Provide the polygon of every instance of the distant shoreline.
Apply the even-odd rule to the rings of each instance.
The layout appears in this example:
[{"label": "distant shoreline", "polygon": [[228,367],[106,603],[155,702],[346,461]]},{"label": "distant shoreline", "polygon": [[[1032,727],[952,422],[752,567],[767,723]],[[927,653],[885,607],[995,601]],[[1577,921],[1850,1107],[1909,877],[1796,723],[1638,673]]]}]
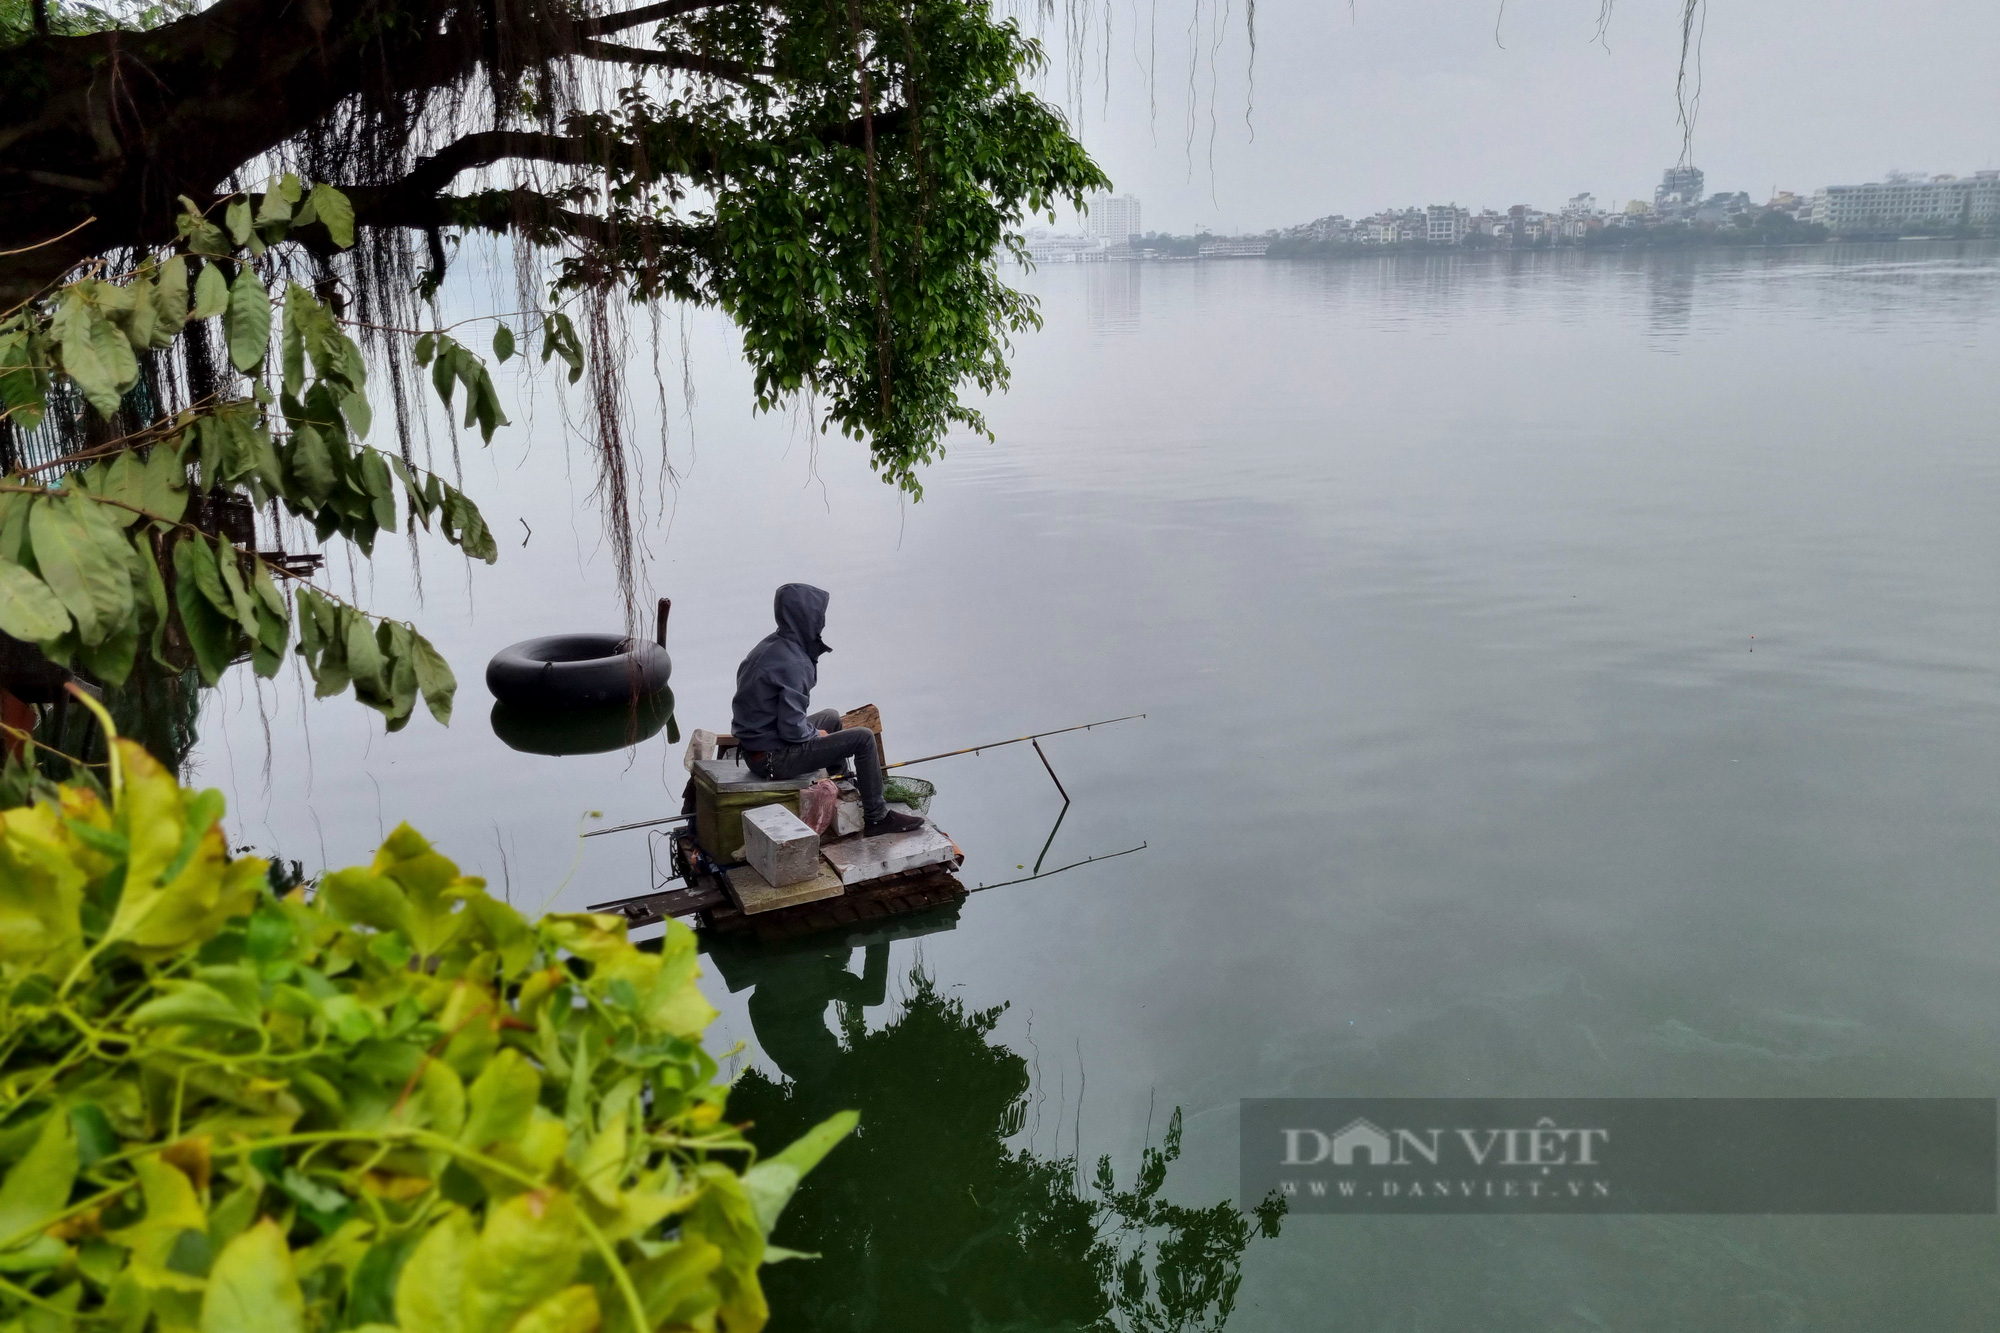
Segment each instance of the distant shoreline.
[{"label": "distant shoreline", "polygon": [[1960,236],[1888,235],[1846,235],[1817,240],[1711,241],[1654,244],[1569,244],[1513,247],[1476,247],[1414,243],[1379,245],[1346,244],[1279,247],[1275,242],[1264,254],[1097,256],[1033,261],[1033,269],[1132,264],[1227,264],[1276,260],[1325,263],[1356,262],[1380,258],[1540,256],[1575,254],[1682,253],[1731,253],[1830,249],[1844,246],[1993,244],[2000,241],[2000,234],[1990,233]]}]

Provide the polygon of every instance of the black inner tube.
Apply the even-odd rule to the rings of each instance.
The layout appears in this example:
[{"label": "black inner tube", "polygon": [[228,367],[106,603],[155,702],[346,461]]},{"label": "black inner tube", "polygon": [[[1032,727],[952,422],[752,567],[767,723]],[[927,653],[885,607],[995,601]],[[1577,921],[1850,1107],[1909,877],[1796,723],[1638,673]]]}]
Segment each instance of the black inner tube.
[{"label": "black inner tube", "polygon": [[570,634],[540,637],[512,645],[491,658],[485,675],[488,688],[496,699],[516,709],[576,709],[628,703],[654,695],[667,686],[671,673],[671,658],[662,646],[616,634]]}]

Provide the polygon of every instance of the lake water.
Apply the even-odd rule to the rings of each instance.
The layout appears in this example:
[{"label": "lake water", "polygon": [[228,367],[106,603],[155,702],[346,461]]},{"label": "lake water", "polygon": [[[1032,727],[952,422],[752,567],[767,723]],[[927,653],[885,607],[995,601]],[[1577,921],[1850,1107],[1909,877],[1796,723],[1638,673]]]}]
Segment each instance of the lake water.
[{"label": "lake water", "polygon": [[[1048,326],[1018,345],[1013,393],[989,405],[998,444],[959,440],[911,506],[867,475],[854,446],[748,410],[748,380],[723,322],[666,317],[669,487],[648,444],[648,576],[675,603],[670,636],[682,727],[725,727],[736,660],[768,627],[771,587],[797,578],[833,592],[819,702],[882,705],[891,759],[1143,710],[1147,719],[1045,743],[1073,799],[1042,868],[1146,844],[1139,853],[982,894],[917,938],[714,960],[717,1049],[741,1040],[753,1074],[735,1106],[774,1135],[854,1104],[868,1128],[809,1181],[778,1239],[827,1256],[769,1270],[778,1330],[1087,1326],[1117,1293],[1099,1198],[1064,1163],[1108,1154],[1122,1189],[1180,1108],[1184,1138],[1158,1198],[1202,1210],[1236,1195],[1238,1099],[1257,1096],[1991,1096],[2000,1090],[2000,508],[2000,254],[1993,246],[1905,245],[1690,254],[1409,257],[1321,266],[1257,262],[1058,267],[1028,276]],[[384,737],[372,712],[235,681],[204,715],[197,777],[227,792],[241,840],[314,865],[357,862],[402,818],[524,905],[571,907],[646,891],[646,833],[577,840],[588,810],[615,824],[678,809],[680,746],[560,759],[514,753],[489,732],[483,662],[512,640],[620,623],[582,451],[546,382],[489,451],[466,444],[466,482],[502,541],[499,565],[474,569],[427,546],[421,604],[394,548],[354,584],[368,605],[416,618],[460,673],[458,718]],[[1208,1260],[1165,1265],[1176,1313],[1215,1312],[1234,1273],[1232,1330],[1959,1329],[1992,1325],[2000,1284],[1994,1217],[1296,1217],[1244,1248],[1211,1213],[1158,1220]],[[1024,745],[924,767],[973,885],[1029,874],[1062,802]],[[653,365],[638,357],[633,392],[657,439]]]}]

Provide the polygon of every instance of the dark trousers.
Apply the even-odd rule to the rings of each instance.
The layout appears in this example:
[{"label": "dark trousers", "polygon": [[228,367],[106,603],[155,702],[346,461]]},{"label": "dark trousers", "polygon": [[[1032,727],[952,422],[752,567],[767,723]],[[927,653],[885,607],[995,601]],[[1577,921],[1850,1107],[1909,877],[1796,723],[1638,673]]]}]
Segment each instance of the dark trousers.
[{"label": "dark trousers", "polygon": [[747,760],[752,771],[764,779],[789,779],[823,768],[840,777],[851,761],[866,821],[877,822],[887,815],[883,775],[874,732],[866,728],[842,728],[838,711],[829,709],[808,715],[806,724],[829,734]]}]

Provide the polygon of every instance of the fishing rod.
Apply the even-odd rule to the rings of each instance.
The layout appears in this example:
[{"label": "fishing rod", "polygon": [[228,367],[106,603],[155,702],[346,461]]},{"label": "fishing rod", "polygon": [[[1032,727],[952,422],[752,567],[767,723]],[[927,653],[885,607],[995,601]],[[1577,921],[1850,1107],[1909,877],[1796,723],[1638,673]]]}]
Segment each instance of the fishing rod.
[{"label": "fishing rod", "polygon": [[[1033,743],[1067,807],[1070,799],[1037,742],[1042,738],[1147,717],[1142,713],[1062,728],[931,755],[887,765],[885,769],[895,769],[949,757],[979,753],[986,749],[1026,742]],[[694,817],[685,814],[665,818],[624,824],[582,832],[581,837],[592,837],[617,832],[683,822]]]},{"label": "fishing rod", "polygon": [[886,765],[889,770],[959,755],[979,753],[986,749],[1033,741],[1050,736],[1107,725],[1127,720],[1144,719],[1148,714],[1140,713],[1086,724],[1082,724],[956,750],[949,751]]},{"label": "fishing rod", "polygon": [[692,819],[694,815],[683,814],[665,818],[625,824],[605,828],[583,831],[580,836],[585,837],[598,836],[615,832],[682,822]]},{"label": "fishing rod", "polygon": [[972,893],[1029,882],[1049,877],[1086,865],[1130,855],[1147,849],[1149,844],[1143,842],[1138,845],[1121,851],[1089,857],[1046,872],[1042,872],[1016,879],[989,884],[981,884],[967,892]]}]

